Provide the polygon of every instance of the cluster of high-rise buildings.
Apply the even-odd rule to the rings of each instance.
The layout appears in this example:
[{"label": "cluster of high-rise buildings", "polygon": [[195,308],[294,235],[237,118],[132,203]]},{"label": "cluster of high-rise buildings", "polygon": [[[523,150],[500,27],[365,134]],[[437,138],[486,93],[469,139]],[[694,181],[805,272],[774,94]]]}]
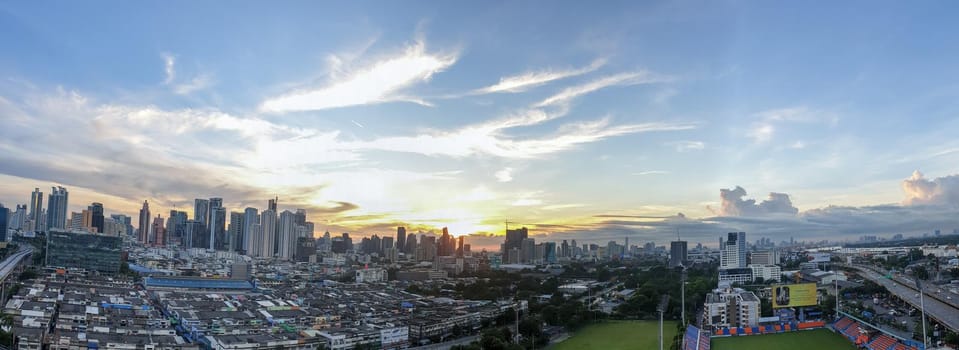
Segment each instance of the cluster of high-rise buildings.
[{"label": "cluster of high-rise buildings", "polygon": [[192,219],[186,211],[171,210],[168,217],[164,218],[159,214],[152,217],[148,201],[144,201],[139,213],[139,225],[136,231],[138,241],[143,245],[164,246],[172,245],[188,249],[193,248],[237,252],[256,257],[309,261],[309,255],[315,255],[314,224],[307,220],[305,209],[277,211],[278,198],[270,199],[267,204],[267,208],[263,210],[251,207],[246,208],[241,212],[228,212],[224,206],[222,198],[215,197],[207,199],[195,199]]}]

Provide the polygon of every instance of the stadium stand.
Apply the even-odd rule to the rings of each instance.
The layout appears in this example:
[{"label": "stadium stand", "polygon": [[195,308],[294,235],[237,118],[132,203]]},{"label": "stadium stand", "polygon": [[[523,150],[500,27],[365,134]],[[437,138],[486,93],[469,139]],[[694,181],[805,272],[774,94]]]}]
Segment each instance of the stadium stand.
[{"label": "stadium stand", "polygon": [[684,335],[684,345],[683,350],[710,350],[710,336],[709,332],[705,332],[693,326],[688,326]]},{"label": "stadium stand", "polygon": [[895,339],[884,334],[880,334],[879,336],[875,337],[872,341],[868,343],[867,348],[871,350],[890,350],[894,348],[898,343]]}]

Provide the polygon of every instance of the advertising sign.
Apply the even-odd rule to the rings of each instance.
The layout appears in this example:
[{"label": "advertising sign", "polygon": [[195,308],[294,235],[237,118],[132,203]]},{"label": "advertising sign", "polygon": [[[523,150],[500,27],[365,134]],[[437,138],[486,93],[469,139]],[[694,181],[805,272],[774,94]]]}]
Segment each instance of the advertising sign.
[{"label": "advertising sign", "polygon": [[816,305],[817,303],[817,291],[815,283],[805,283],[801,284],[779,285],[772,286],[772,303],[774,308],[794,307]]}]

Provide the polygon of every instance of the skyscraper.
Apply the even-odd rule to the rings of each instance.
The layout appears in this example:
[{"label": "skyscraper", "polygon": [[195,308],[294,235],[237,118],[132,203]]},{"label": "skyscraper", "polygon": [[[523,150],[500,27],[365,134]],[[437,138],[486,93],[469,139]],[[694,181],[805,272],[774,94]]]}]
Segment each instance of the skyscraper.
[{"label": "skyscraper", "polygon": [[153,239],[152,244],[155,246],[162,246],[166,245],[166,229],[164,225],[164,219],[158,214],[154,219],[152,227],[153,235]]},{"label": "skyscraper", "polygon": [[670,244],[670,254],[669,265],[670,267],[685,266],[687,261],[687,241],[672,241]]},{"label": "skyscraper", "polygon": [[104,211],[103,204],[95,202],[88,208],[91,212],[92,220],[91,226],[95,228],[98,233],[104,233]]},{"label": "skyscraper", "polygon": [[269,258],[274,256],[275,252],[275,247],[277,227],[277,217],[275,212],[271,210],[266,210],[261,213],[260,220],[260,226],[262,233],[262,241],[260,246],[262,250],[258,253],[260,257]]},{"label": "skyscraper", "polygon": [[142,207],[139,212],[138,241],[143,244],[148,244],[150,236],[150,221],[151,217],[148,202],[145,200]]},{"label": "skyscraper", "polygon": [[127,235],[132,235],[134,230],[132,224],[131,217],[121,214],[112,214],[111,217],[116,221],[124,226]]},{"label": "skyscraper", "polygon": [[169,222],[167,226],[169,227],[166,233],[168,243],[182,245],[184,245],[183,237],[185,236],[186,227],[186,223],[188,220],[187,212],[181,211],[171,210],[170,216],[168,219]]},{"label": "skyscraper", "polygon": [[397,227],[396,242],[396,246],[398,250],[402,252],[406,252],[405,247],[406,249],[406,228],[401,226],[402,227]]},{"label": "skyscraper", "polygon": [[49,230],[55,228],[64,229],[67,221],[68,199],[68,192],[63,186],[56,186],[58,187],[53,187],[48,199],[48,203],[46,229]]},{"label": "skyscraper", "polygon": [[208,199],[201,199],[197,198],[199,199],[195,199],[194,210],[194,215],[193,220],[203,223],[205,226],[208,222],[210,204]]},{"label": "skyscraper", "polygon": [[244,226],[242,234],[242,250],[246,252],[247,255],[256,256],[256,246],[262,243],[262,238],[253,236],[257,236],[256,231],[253,226],[259,224],[259,219],[258,210],[255,208],[249,207],[244,210],[244,221],[243,219]]},{"label": "skyscraper", "polygon": [[7,242],[7,233],[10,222],[11,215],[9,209],[0,204],[0,242]]},{"label": "skyscraper", "polygon": [[43,193],[38,189],[40,188],[35,188],[31,195],[31,200],[29,210],[29,214],[28,218],[33,223],[35,231],[44,231],[43,228],[46,222],[46,218],[42,218],[41,215],[43,211],[42,207],[43,197]]},{"label": "skyscraper", "polygon": [[296,215],[288,210],[284,210],[280,215],[279,220],[279,227],[277,232],[278,238],[277,257],[282,260],[292,260],[296,247],[295,226]]},{"label": "skyscraper", "polygon": [[508,257],[508,252],[513,249],[521,249],[522,241],[528,238],[528,229],[525,227],[519,228],[521,229],[506,230],[506,237],[505,242],[503,246],[503,255]]},{"label": "skyscraper", "polygon": [[227,232],[229,242],[230,242],[228,250],[233,251],[243,251],[243,232],[246,224],[243,221],[244,217],[244,213],[236,212],[230,212],[230,220]]},{"label": "skyscraper", "polygon": [[721,251],[720,258],[720,269],[747,268],[746,249],[746,243],[745,232],[731,232],[727,234],[727,238],[724,242],[720,237],[720,247]]},{"label": "skyscraper", "polygon": [[268,210],[272,211],[275,213],[277,213],[278,196],[273,199],[270,199],[268,202]]},{"label": "skyscraper", "polygon": [[209,249],[220,250],[226,250],[229,245],[228,239],[226,233],[226,210],[222,206],[212,207],[213,203],[211,199],[211,204],[209,218],[209,228],[208,228],[211,241]]}]

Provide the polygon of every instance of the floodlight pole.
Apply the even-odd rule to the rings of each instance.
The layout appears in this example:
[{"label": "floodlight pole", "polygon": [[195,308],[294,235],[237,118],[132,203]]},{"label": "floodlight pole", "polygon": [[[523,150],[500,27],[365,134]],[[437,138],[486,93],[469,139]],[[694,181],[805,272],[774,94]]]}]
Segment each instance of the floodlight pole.
[{"label": "floodlight pole", "polygon": [[928,348],[927,340],[926,323],[926,317],[924,307],[924,302],[923,291],[921,286],[918,282],[918,277],[917,279],[917,286],[919,287],[920,301],[920,306],[922,313],[922,334],[924,349]]},{"label": "floodlight pole", "polygon": [[834,280],[836,293],[836,297],[835,314],[836,314],[835,319],[837,320],[839,319],[840,301],[839,295],[838,278]]},{"label": "floodlight pole", "polygon": [[681,315],[682,325],[685,329],[686,324],[685,313],[685,300],[686,268],[683,264],[682,266],[681,283]]}]

